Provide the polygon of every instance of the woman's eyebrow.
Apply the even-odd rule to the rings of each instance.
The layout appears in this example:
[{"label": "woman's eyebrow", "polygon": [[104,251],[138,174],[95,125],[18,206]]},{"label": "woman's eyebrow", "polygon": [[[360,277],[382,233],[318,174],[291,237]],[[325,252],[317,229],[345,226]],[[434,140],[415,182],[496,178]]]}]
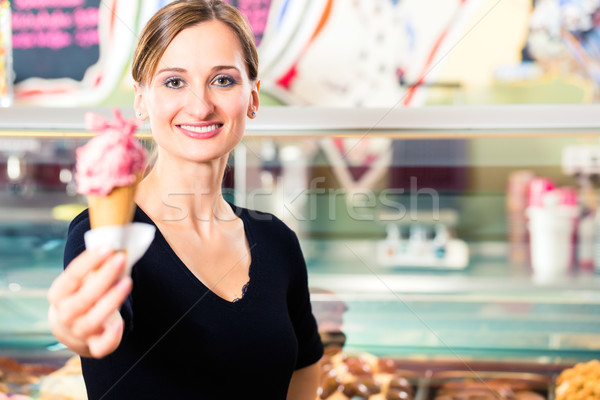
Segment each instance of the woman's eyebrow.
[{"label": "woman's eyebrow", "polygon": [[218,71],[230,69],[235,69],[233,70],[239,71],[239,70],[236,66],[224,65],[220,65],[212,68],[214,71]]},{"label": "woman's eyebrow", "polygon": [[[184,68],[174,67],[170,68],[163,68],[159,70],[158,70],[156,74],[160,74],[164,72],[170,72],[185,73],[188,71]],[[228,65],[219,65],[212,68],[213,71],[218,71],[232,69],[239,71],[239,70],[236,66]]]},{"label": "woman's eyebrow", "polygon": [[156,73],[159,74],[165,72],[174,72],[183,73],[187,72],[187,70],[183,68],[179,68],[176,67],[172,68],[165,68],[161,69]]}]

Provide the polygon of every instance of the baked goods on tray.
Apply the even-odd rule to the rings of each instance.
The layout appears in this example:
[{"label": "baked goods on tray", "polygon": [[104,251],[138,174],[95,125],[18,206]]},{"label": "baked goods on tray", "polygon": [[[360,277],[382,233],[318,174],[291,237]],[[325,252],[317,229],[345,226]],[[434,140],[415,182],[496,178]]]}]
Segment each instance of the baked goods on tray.
[{"label": "baked goods on tray", "polygon": [[555,400],[595,400],[600,399],[600,360],[592,360],[585,363],[579,363],[571,368],[566,369],[561,372],[556,381]]}]

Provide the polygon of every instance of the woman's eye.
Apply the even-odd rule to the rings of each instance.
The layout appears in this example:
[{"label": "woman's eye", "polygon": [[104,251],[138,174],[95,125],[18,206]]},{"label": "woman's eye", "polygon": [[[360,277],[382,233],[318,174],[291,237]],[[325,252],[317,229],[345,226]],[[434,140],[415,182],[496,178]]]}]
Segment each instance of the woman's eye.
[{"label": "woman's eye", "polygon": [[227,87],[232,85],[236,82],[230,77],[226,76],[217,76],[213,82],[218,86]]},{"label": "woman's eye", "polygon": [[169,88],[178,89],[182,87],[183,87],[183,82],[181,79],[175,78],[170,78],[165,82],[165,86],[166,86]]}]

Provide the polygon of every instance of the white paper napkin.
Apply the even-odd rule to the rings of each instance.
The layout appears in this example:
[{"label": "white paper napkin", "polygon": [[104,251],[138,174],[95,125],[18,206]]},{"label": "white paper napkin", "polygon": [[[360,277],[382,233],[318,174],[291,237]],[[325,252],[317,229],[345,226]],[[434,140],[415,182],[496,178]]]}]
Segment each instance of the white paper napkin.
[{"label": "white paper napkin", "polygon": [[156,228],[150,224],[137,222],[126,225],[120,226],[106,226],[93,229],[84,233],[84,240],[87,249],[92,249],[103,245],[107,245],[114,249],[123,250],[127,250],[126,267],[126,273],[130,274],[133,266],[144,254],[149,247],[154,237]]}]

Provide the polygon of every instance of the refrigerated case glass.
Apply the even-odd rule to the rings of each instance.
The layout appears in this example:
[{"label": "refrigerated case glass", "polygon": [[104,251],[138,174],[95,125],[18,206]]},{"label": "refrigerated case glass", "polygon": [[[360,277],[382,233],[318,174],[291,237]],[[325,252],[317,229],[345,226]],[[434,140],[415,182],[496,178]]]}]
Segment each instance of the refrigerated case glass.
[{"label": "refrigerated case glass", "polygon": [[[273,213],[298,233],[306,259],[315,315],[324,334],[343,332],[347,351],[367,351],[380,356],[445,358],[516,359],[547,363],[593,358],[600,350],[600,277],[591,266],[574,262],[569,272],[559,279],[543,282],[535,281],[530,264],[524,206],[509,201],[515,193],[508,181],[523,184],[519,177],[545,177],[562,187],[574,187],[581,193],[586,182],[593,186],[584,193],[595,194],[595,176],[575,175],[563,165],[564,150],[570,146],[598,146],[600,108],[594,106],[468,107],[384,110],[264,108],[230,158],[223,193],[239,205]],[[62,253],[69,220],[85,207],[85,198],[76,194],[73,176],[75,149],[90,138],[83,128],[83,110],[14,108],[0,111],[0,343],[0,355],[23,355],[32,350],[46,354],[64,354],[48,330],[46,290],[62,269]],[[387,246],[392,239],[404,246],[405,256],[392,258]],[[140,137],[151,147],[146,126],[140,130]],[[574,255],[579,253],[583,241],[574,243]],[[109,115],[111,110],[95,110]]]}]

